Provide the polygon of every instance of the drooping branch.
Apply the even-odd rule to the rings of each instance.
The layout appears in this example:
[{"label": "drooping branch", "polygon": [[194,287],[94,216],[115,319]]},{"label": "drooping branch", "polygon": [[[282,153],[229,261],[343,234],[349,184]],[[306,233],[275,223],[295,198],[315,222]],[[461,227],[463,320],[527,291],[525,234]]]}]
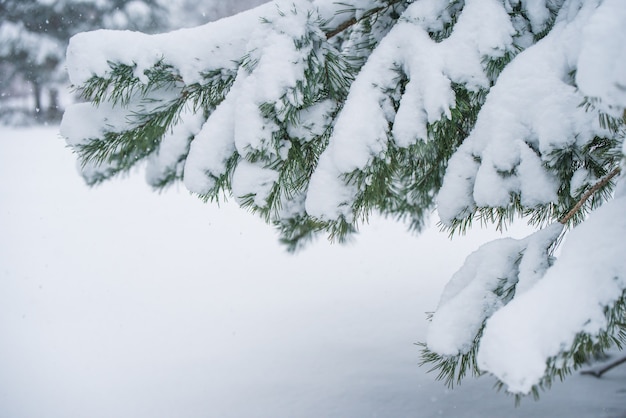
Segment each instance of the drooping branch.
[{"label": "drooping branch", "polygon": [[621,168],[618,167],[613,170],[607,175],[603,178],[584,194],[581,198],[571,210],[562,218],[558,221],[562,224],[567,224],[571,219],[581,208],[589,198],[595,194],[600,189],[605,186],[616,176],[621,172]]}]

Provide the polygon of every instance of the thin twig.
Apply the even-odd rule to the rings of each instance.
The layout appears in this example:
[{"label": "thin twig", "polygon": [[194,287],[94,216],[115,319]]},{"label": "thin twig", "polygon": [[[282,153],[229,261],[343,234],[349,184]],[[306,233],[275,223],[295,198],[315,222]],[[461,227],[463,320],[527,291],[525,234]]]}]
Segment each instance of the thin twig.
[{"label": "thin twig", "polygon": [[401,0],[390,1],[387,5],[371,9],[366,12],[358,19],[354,17],[345,21],[340,24],[335,28],[325,33],[327,40],[335,36],[358,23],[363,20],[368,18],[375,14],[380,12],[393,6],[401,1]]},{"label": "thin twig", "polygon": [[581,372],[581,374],[586,375],[591,375],[597,378],[599,378],[605,373],[613,368],[618,366],[623,363],[626,363],[626,356],[623,357],[611,363],[600,369],[596,370],[586,370]]},{"label": "thin twig", "polygon": [[580,209],[590,197],[603,187],[613,178],[621,172],[620,166],[613,170],[606,176],[603,178],[584,194],[581,198],[571,210],[561,219],[558,221],[562,224],[567,224],[571,219]]},{"label": "thin twig", "polygon": [[359,22],[354,17],[342,23],[334,29],[328,32],[326,32],[326,38],[329,39],[333,37],[347,29],[352,26]]}]

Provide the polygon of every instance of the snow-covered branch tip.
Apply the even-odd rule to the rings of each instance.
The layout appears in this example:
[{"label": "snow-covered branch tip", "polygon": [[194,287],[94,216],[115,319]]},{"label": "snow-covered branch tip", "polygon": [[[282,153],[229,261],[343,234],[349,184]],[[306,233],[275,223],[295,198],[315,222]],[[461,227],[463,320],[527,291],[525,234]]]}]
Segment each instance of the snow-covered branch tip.
[{"label": "snow-covered branch tip", "polygon": [[621,172],[621,167],[617,167],[608,174],[598,182],[585,193],[571,210],[562,218],[558,221],[565,226],[576,214],[583,206],[587,200],[591,197],[598,191],[604,187],[615,177]]}]

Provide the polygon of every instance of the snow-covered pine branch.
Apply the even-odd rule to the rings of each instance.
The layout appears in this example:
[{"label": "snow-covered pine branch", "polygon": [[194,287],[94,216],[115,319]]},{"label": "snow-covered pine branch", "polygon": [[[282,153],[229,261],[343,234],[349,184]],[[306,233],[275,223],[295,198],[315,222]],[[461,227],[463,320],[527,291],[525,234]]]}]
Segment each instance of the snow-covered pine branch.
[{"label": "snow-covered pine branch", "polygon": [[[468,372],[491,372],[514,393],[527,394],[578,365],[586,354],[624,341],[624,292],[626,288],[624,192],[612,190],[621,179],[600,182],[620,167],[624,154],[626,88],[626,10],[618,0],[348,0],[282,0],[201,27],[157,35],[109,31],[86,32],[72,38],[67,54],[70,79],[86,101],[67,109],[61,131],[80,158],[87,183],[96,184],[146,161],[147,183],[158,189],[181,180],[189,190],[210,201],[231,193],[239,204],[257,212],[279,229],[283,240],[293,250],[321,231],[341,241],[374,211],[405,220],[418,231],[436,206],[443,224],[451,231],[465,231],[476,219],[506,225],[517,215],[525,215],[540,230],[524,240],[498,240],[478,250],[452,279],[433,318],[424,356],[451,382]],[[555,259],[554,250],[569,227],[579,224],[566,238],[561,257]],[[559,222],[579,202],[583,203],[565,227]]]}]

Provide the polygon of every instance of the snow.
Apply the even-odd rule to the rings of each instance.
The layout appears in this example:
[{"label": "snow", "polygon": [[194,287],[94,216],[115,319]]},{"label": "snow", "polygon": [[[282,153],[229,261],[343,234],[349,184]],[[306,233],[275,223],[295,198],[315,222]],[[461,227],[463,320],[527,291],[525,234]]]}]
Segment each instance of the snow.
[{"label": "snow", "polygon": [[486,57],[500,57],[512,49],[512,37],[515,32],[508,15],[500,2],[493,0],[476,0],[467,2],[451,36],[443,42],[446,53],[446,65],[444,70],[452,81],[466,85],[467,90],[476,91],[489,87],[489,81],[484,70],[484,62]]},{"label": "snow", "polygon": [[550,11],[547,6],[545,0],[521,0],[523,7],[527,14],[531,24],[534,33],[540,33],[546,26],[550,17]]},{"label": "snow", "polygon": [[207,194],[215,185],[214,178],[226,172],[226,161],[235,152],[234,135],[234,125],[232,121],[234,110],[234,101],[224,100],[215,110],[210,117],[204,124],[190,145],[190,151],[185,162],[183,179],[185,187],[192,192],[200,194]]},{"label": "snow", "polygon": [[103,126],[106,126],[109,131],[122,130],[127,124],[124,112],[104,102],[97,110],[91,103],[76,103],[65,110],[63,117],[63,123],[61,129],[61,133],[70,146],[82,145],[88,143],[89,139],[101,137],[104,133]]},{"label": "snow", "polygon": [[157,186],[165,180],[170,173],[176,173],[176,178],[182,178],[182,176],[185,158],[188,154],[191,138],[195,137],[201,128],[204,118],[201,112],[195,112],[191,109],[184,109],[181,113],[180,117],[181,123],[165,134],[161,142],[157,152],[150,155],[146,168],[146,178],[148,184]]},{"label": "snow", "polygon": [[[278,12],[274,2],[267,2],[255,8],[224,19],[218,20],[202,26],[179,29],[165,34],[149,35],[131,31],[99,30],[77,34],[70,41],[67,51],[67,68],[72,85],[81,85],[94,75],[103,76],[110,71],[109,62],[116,62],[136,67],[136,76],[144,80],[144,72],[165,57],[167,63],[178,69],[183,80],[188,84],[202,81],[202,73],[215,69],[235,68],[240,59],[246,54],[246,47],[253,33],[264,25],[261,18],[269,16]],[[335,0],[317,0],[314,5],[323,13],[322,20],[331,22],[336,6],[331,6]],[[296,3],[303,5],[312,3],[308,0],[286,1],[281,3],[282,13],[295,7]],[[302,26],[293,25],[282,27],[283,33],[302,30]],[[372,0],[361,0],[353,3],[367,5]],[[195,46],[192,48],[181,48],[180,45]]]},{"label": "snow", "polygon": [[[626,32],[621,30],[626,24],[626,9],[620,0],[605,0],[590,19],[583,32],[584,37],[579,58],[576,79],[579,86],[584,93],[590,96],[603,99],[600,104],[601,108],[617,117],[622,116],[626,103],[626,75],[623,70],[626,63]],[[597,49],[596,45],[604,45]]]},{"label": "snow", "polygon": [[[66,63],[71,83],[75,85],[81,85],[94,75],[105,76],[110,70],[109,62],[115,62],[135,67],[135,75],[145,82],[147,80],[144,72],[166,57],[166,63],[180,70],[180,75],[187,85],[202,81],[201,73],[212,69],[235,68],[236,62],[245,54],[245,47],[252,30],[258,26],[258,15],[254,13],[243,13],[233,17],[237,22],[222,20],[200,27],[179,30],[165,34],[149,35],[137,32],[125,31],[101,30],[81,33],[71,38],[67,51]],[[183,48],[179,46],[195,44],[195,48]]]},{"label": "snow", "polygon": [[273,185],[278,180],[279,173],[274,170],[270,169],[242,160],[238,164],[233,174],[232,183],[232,193],[238,202],[245,201],[245,196],[254,195],[254,203],[259,207],[263,207],[268,206],[266,202],[271,192]]},{"label": "snow", "polygon": [[[433,227],[417,238],[405,232],[403,225],[374,218],[351,246],[332,246],[322,240],[295,257],[284,253],[270,228],[232,204],[208,205],[175,188],[160,194],[151,193],[137,173],[89,190],[74,168],[74,158],[54,127],[25,130],[0,128],[0,335],[0,404],[3,417],[187,417],[392,417],[582,417],[613,418],[626,414],[626,368],[620,367],[599,380],[576,374],[543,395],[539,403],[527,399],[516,409],[511,398],[492,390],[493,379],[466,380],[461,386],[450,391],[418,365],[420,351],[413,343],[426,337],[425,312],[433,310],[444,284],[478,243],[495,238],[493,233],[473,231],[474,236],[448,239]],[[606,213],[621,226],[620,215]],[[528,234],[524,228],[512,232],[520,237]]]}]

